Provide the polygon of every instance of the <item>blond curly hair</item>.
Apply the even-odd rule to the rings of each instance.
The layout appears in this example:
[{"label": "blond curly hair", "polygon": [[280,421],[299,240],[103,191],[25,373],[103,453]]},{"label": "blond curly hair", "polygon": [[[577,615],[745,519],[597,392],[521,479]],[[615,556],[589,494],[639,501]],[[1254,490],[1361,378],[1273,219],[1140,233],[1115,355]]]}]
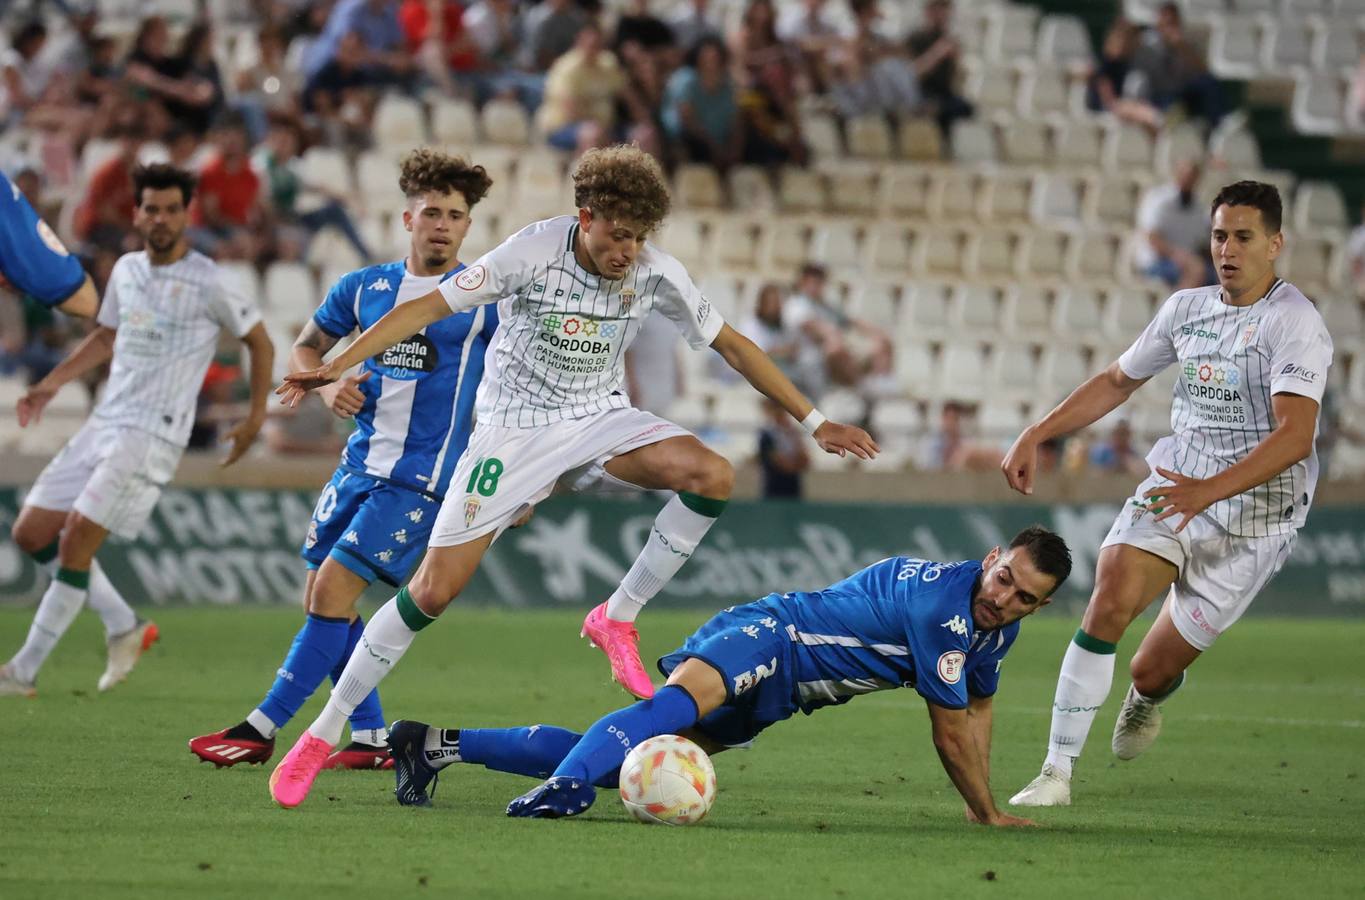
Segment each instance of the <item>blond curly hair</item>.
[{"label": "blond curly hair", "polygon": [[401,161],[399,186],[406,197],[411,198],[430,192],[446,193],[458,192],[463,195],[469,208],[473,208],[488,193],[493,181],[482,166],[474,165],[465,159],[428,147],[423,147],[410,152]]},{"label": "blond curly hair", "polygon": [[594,216],[631,223],[648,232],[655,230],[669,212],[670,198],[664,173],[656,160],[636,145],[615,145],[609,147],[589,150],[582,155],[572,173],[575,203],[580,208],[588,208]]}]

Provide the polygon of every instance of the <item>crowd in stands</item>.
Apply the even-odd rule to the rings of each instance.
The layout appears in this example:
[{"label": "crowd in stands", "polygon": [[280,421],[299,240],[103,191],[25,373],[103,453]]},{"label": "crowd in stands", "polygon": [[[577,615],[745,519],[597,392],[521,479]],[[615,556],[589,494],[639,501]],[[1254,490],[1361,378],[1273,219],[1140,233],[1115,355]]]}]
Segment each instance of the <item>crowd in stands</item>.
[{"label": "crowd in stands", "polygon": [[[892,0],[398,0],[244,0],[231,6],[232,29],[250,39],[226,42],[201,1],[192,21],[147,15],[125,34],[104,28],[95,4],[32,4],[39,16],[24,22],[9,10],[9,48],[0,57],[0,166],[81,256],[101,289],[117,256],[133,248],[131,164],[165,159],[198,172],[199,189],[192,213],[194,246],[215,257],[263,268],[276,261],[304,261],[319,232],[334,231],[360,260],[376,260],[373,237],[359,226],[362,211],[342,187],[310,177],[301,160],[312,146],[356,155],[375,144],[375,115],[385,94],[520,104],[534,124],[532,141],[568,156],[614,141],[634,141],[670,168],[702,162],[725,174],[740,166],[778,167],[816,164],[803,122],[811,115],[933,120],[950,147],[955,123],[984,114],[963,94],[969,62],[952,0],[916,0],[907,14]],[[759,287],[736,322],[812,397],[836,390],[861,398],[864,420],[879,399],[896,396],[896,351],[884,325],[850,313],[830,296],[828,272],[816,261]],[[1230,117],[1224,93],[1175,3],[1164,3],[1146,27],[1121,16],[1071,75],[1085,86],[1085,106],[1156,134],[1178,122],[1198,120],[1207,132]],[[1202,159],[1177,159],[1171,182],[1150,187],[1138,205],[1132,257],[1135,273],[1174,288],[1209,283],[1206,203],[1200,192]],[[38,378],[61,358],[81,326],[28,305],[0,298],[0,374]],[[998,435],[983,439],[973,406],[950,402],[927,409],[926,436],[911,462],[928,469],[991,469],[1004,448]],[[666,327],[644,335],[631,363],[631,395],[660,413],[687,389],[673,334]],[[794,493],[810,458],[780,415],[764,415],[760,450],[775,493]],[[1137,466],[1130,424],[1106,424],[1099,437],[1056,448],[1056,466],[1130,470]],[[337,442],[326,419],[293,418],[272,427],[269,445],[280,453],[330,448]],[[205,384],[205,409],[232,393],[234,367],[226,359]],[[1365,298],[1365,232],[1360,226],[1345,250],[1354,281]],[[1365,61],[1362,57],[1353,109],[1365,122]]]}]

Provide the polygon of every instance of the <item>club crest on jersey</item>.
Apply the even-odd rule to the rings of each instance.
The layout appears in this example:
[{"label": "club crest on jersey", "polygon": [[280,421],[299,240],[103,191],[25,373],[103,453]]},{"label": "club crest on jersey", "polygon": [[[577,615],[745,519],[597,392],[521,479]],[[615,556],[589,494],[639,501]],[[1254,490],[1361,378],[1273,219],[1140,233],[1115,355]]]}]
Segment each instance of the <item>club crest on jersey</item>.
[{"label": "club crest on jersey", "polygon": [[305,541],[305,549],[312,549],[316,544],[318,539],[317,534],[317,529],[316,520],[310,520]]},{"label": "club crest on jersey", "polygon": [[622,312],[628,312],[636,296],[636,291],[632,288],[622,288],[619,293],[620,303]]},{"label": "club crest on jersey", "polygon": [[1258,329],[1259,319],[1251,319],[1243,329],[1233,347],[1232,352],[1234,355],[1238,353],[1246,351],[1253,343]]},{"label": "club crest on jersey", "polygon": [[476,497],[470,496],[466,498],[464,505],[464,518],[466,523],[466,527],[470,527],[477,515],[481,506],[481,501]]}]

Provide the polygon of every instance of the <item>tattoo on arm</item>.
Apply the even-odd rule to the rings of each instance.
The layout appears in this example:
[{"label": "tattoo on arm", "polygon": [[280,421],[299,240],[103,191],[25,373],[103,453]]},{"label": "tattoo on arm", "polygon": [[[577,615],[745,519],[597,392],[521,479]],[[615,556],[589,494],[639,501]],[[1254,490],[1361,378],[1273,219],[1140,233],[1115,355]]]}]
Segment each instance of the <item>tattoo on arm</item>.
[{"label": "tattoo on arm", "polygon": [[294,344],[295,347],[308,348],[313,349],[321,355],[325,354],[336,345],[338,339],[324,332],[314,321],[310,320],[306,324]]}]

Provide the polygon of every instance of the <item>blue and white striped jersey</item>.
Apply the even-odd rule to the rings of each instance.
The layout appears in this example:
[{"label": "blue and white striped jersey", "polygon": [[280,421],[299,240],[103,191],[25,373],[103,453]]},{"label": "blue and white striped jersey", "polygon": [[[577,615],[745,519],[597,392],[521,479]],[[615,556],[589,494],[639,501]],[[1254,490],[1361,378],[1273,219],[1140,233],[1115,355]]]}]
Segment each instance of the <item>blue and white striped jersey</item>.
[{"label": "blue and white striped jersey", "polygon": [[[367,400],[355,418],[356,429],[342,454],[342,466],[443,498],[458,459],[466,447],[473,424],[474,401],[484,369],[484,356],[499,321],[496,306],[490,303],[443,319],[361,364],[371,377],[359,385]],[[442,280],[464,269],[463,264],[442,276],[417,277],[407,272],[405,260],[362,268],[341,277],[314,315],[314,322],[327,334],[340,338],[369,327],[394,307],[432,292]]]},{"label": "blue and white striped jersey", "polygon": [[1018,634],[1019,621],[996,630],[978,631],[971,614],[972,597],[982,569],[980,561],[945,563],[895,556],[868,567],[823,590],[770,595],[753,605],[767,609],[792,642],[792,672],[798,702],[803,711],[845,702],[859,694],[904,686],[913,688],[930,702],[948,708],[965,708],[970,696],[989,697],[997,690],[1000,663]]}]

